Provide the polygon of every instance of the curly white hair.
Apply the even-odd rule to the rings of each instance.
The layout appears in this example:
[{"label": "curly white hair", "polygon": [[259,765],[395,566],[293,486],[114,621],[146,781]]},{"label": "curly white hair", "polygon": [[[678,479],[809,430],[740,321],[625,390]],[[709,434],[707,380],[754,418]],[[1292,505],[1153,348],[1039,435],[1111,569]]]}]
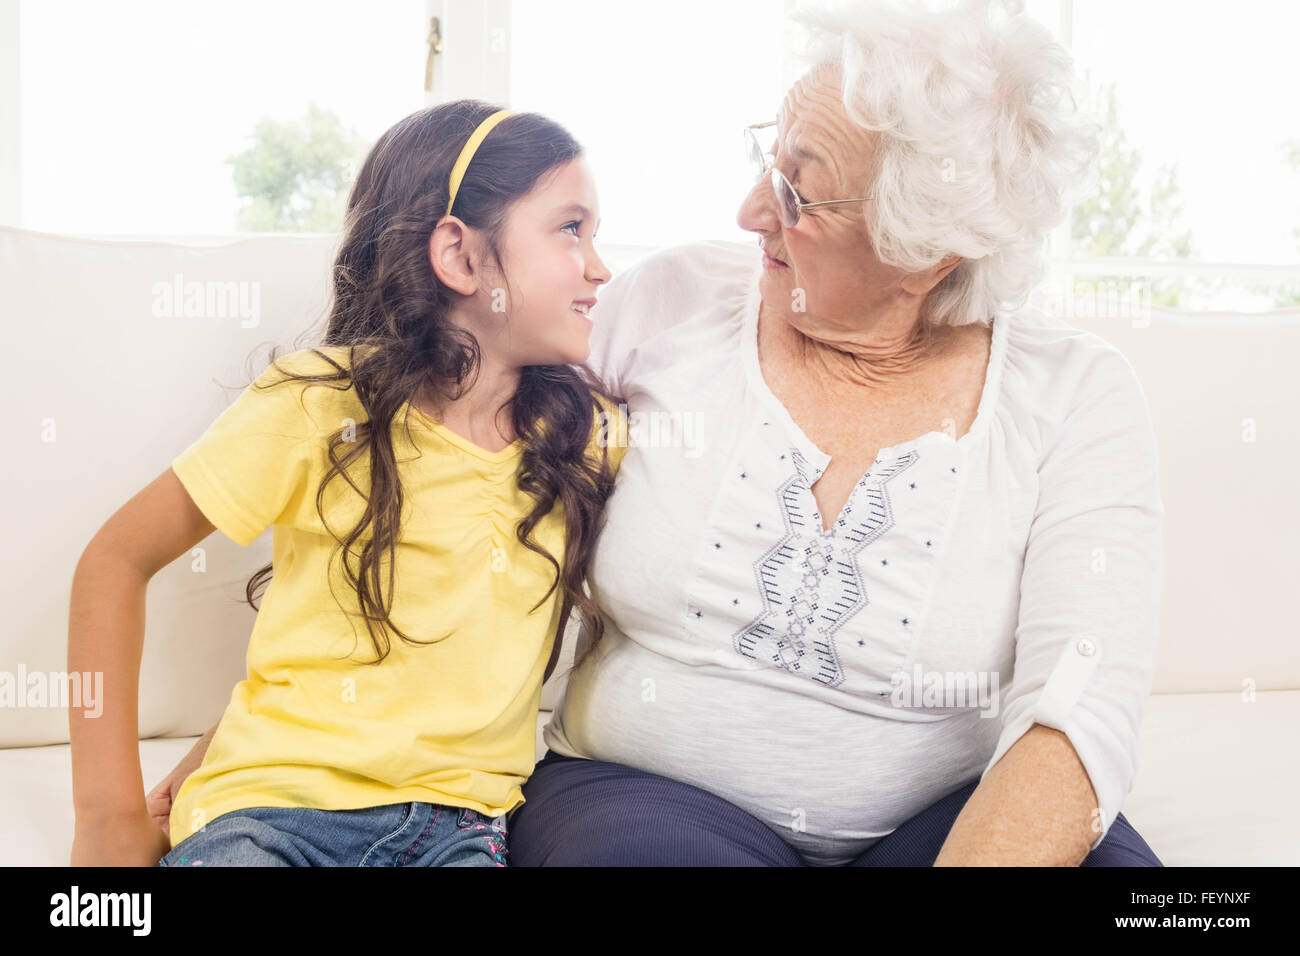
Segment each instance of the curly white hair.
[{"label": "curly white hair", "polygon": [[875,134],[872,164],[876,201],[866,207],[869,234],[880,261],[908,272],[922,271],[954,253],[964,258],[926,297],[922,315],[937,326],[986,322],[996,310],[1022,305],[1043,274],[1048,233],[1065,218],[1068,189],[1094,171],[1100,131],[1094,118],[1079,111],[1074,92],[1075,77],[1071,57],[1043,25],[1024,13],[1021,0],[910,0],[823,0],[798,7],[791,20],[803,30],[803,56],[817,67],[831,64],[841,72],[841,96],[848,117]]}]

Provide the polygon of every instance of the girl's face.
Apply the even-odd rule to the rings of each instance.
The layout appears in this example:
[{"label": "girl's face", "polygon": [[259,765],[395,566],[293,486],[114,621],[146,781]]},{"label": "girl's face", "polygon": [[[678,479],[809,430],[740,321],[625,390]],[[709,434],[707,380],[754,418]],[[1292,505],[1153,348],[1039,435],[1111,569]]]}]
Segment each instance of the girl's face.
[{"label": "girl's face", "polygon": [[504,339],[512,364],[581,364],[589,358],[592,322],[585,312],[595,304],[597,287],[610,279],[610,274],[596,252],[592,241],[599,222],[599,207],[594,183],[585,159],[579,156],[545,176],[531,192],[511,206],[502,237],[501,260],[510,286],[486,289],[492,311],[509,313]]}]

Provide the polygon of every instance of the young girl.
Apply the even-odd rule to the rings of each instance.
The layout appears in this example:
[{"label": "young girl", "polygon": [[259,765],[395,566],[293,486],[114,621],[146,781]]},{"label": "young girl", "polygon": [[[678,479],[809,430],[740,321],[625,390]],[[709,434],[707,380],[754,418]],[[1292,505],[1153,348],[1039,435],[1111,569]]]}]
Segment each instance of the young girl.
[{"label": "young girl", "polygon": [[[69,668],[105,673],[106,705],[101,718],[70,717],[76,826],[73,865],[505,865],[506,814],[523,802],[521,787],[535,763],[535,728],[543,680],[554,664],[569,607],[576,604],[595,637],[604,631],[599,612],[582,588],[604,505],[626,446],[601,424],[620,401],[573,367],[589,357],[590,307],[609,274],[593,248],[598,202],[580,147],[564,129],[537,114],[514,114],[477,101],[458,101],[412,114],[383,135],[367,157],[349,198],[344,240],[334,266],[334,299],[324,343],[275,361],[167,470],[114,515],[88,545],[75,572],[70,609]],[[138,753],[136,701],[147,582],[159,570],[218,529],[244,547],[273,525],[273,561],[247,583],[248,603],[274,570],[250,639],[247,677],[236,686],[201,766],[180,788],[170,813],[170,841],[147,810]]]}]

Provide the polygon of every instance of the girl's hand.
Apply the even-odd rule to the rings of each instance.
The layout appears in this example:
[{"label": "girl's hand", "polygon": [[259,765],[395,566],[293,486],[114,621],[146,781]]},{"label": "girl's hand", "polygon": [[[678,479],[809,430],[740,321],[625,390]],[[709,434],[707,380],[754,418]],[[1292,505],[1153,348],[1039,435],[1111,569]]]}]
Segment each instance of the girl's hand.
[{"label": "girl's hand", "polygon": [[70,862],[71,866],[156,866],[160,858],[171,850],[170,840],[158,827],[145,808],[141,807],[138,811],[126,815],[104,816],[78,817],[73,842]]},{"label": "girl's hand", "polygon": [[169,819],[175,797],[185,779],[201,765],[209,745],[217,729],[216,724],[202,736],[169,774],[147,795],[146,799],[149,816],[165,835],[170,836]]}]

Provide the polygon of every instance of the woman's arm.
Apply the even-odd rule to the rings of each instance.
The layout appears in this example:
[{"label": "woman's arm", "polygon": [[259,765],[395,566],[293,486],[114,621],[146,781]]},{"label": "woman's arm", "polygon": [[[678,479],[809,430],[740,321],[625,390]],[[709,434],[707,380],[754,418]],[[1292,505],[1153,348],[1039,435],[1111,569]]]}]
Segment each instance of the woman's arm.
[{"label": "woman's arm", "polygon": [[144,641],[146,586],[156,572],[194,547],[215,529],[169,468],[115,513],[89,543],[77,565],[72,586],[69,621],[68,671],[102,673],[104,698],[101,714],[89,718],[79,709],[69,710],[75,825],[71,865],[153,865],[171,847],[167,837],[151,819],[145,799],[138,747],[138,677]]},{"label": "woman's arm", "polygon": [[934,866],[1077,866],[1085,859],[1096,836],[1097,802],[1089,777],[1066,734],[1037,723],[1016,742],[986,774],[964,806],[937,857]]},{"label": "woman's arm", "polygon": [[1077,338],[1078,357],[1057,370],[1071,397],[1071,406],[1053,430],[1038,468],[1038,504],[1028,536],[1021,577],[1013,678],[1001,695],[1002,732],[981,780],[952,829],[935,864],[1079,865],[1104,839],[1136,777],[1141,711],[1152,686],[1163,580],[1163,516],[1156,435],[1139,380],[1123,354],[1093,335]]}]

